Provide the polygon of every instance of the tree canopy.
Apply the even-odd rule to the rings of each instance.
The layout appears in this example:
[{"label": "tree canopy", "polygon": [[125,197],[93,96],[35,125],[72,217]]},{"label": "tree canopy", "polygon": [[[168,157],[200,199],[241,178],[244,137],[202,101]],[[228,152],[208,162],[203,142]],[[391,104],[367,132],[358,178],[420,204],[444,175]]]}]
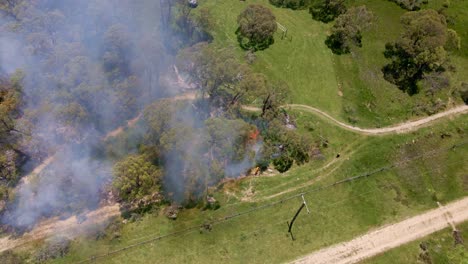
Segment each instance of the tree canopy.
[{"label": "tree canopy", "polygon": [[112,184],[116,189],[120,198],[125,201],[130,202],[158,192],[160,188],[160,183],[162,176],[161,171],[154,165],[145,159],[144,155],[130,155],[123,160],[116,163],[113,170],[115,179]]},{"label": "tree canopy", "polygon": [[262,50],[266,49],[275,41],[273,36],[277,29],[276,18],[270,9],[261,5],[254,4],[249,6],[237,17],[238,26],[239,26],[236,32],[240,44],[243,49]]},{"label": "tree canopy", "polygon": [[345,0],[313,0],[309,10],[314,20],[317,20],[326,23],[333,21],[337,17],[342,14],[346,11]]},{"label": "tree canopy", "polygon": [[[26,138],[28,133],[19,127],[18,120],[21,115],[20,107],[22,103],[22,90],[21,85],[22,73],[18,71],[9,81],[5,78],[0,78],[0,182],[8,185],[12,183],[17,179],[19,167],[28,157],[22,149],[21,141]],[[2,199],[1,194],[0,195],[0,199]]]},{"label": "tree canopy", "polygon": [[361,41],[362,37],[361,32],[368,27],[371,22],[373,18],[373,14],[364,6],[360,6],[358,7],[353,7],[347,10],[346,13],[339,15],[334,24],[331,30],[331,35],[328,36],[325,42],[326,44],[334,53],[339,54],[349,53],[352,46],[362,47]]},{"label": "tree canopy", "polygon": [[448,55],[445,47],[449,38],[448,35],[454,33],[448,30],[445,17],[433,10],[428,9],[420,11],[406,13],[401,18],[404,30],[400,37],[395,42],[386,44],[386,48],[384,53],[385,57],[392,61],[383,68],[384,78],[394,84],[411,95],[419,92],[418,81],[422,79],[424,75],[433,72],[443,73],[447,68],[448,62]]}]

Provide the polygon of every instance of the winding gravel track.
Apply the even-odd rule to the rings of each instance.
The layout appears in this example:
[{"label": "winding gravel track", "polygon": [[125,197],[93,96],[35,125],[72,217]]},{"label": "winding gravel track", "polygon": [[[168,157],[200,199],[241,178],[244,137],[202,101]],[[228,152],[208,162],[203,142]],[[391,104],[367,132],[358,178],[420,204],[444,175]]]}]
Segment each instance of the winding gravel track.
[{"label": "winding gravel track", "polygon": [[75,215],[65,220],[61,220],[57,217],[43,221],[37,225],[30,231],[17,238],[10,237],[12,236],[0,238],[0,252],[13,249],[32,242],[54,236],[69,237],[67,238],[72,239],[78,235],[89,233],[92,233],[105,227],[111,218],[120,215],[119,207],[118,203],[113,205],[107,205],[83,215],[84,221],[80,221]]},{"label": "winding gravel track", "polygon": [[[87,220],[81,224],[78,221],[75,216],[65,220],[51,219],[39,224],[32,230],[21,237],[17,238],[8,237],[0,238],[0,252],[20,246],[30,242],[46,238],[55,234],[63,234],[69,236],[75,235],[94,226],[107,222],[108,219],[119,214],[119,205],[115,204],[100,208],[87,214]],[[468,106],[465,105],[456,107],[448,110],[419,120],[411,121],[388,127],[366,129],[353,126],[339,121],[328,114],[316,108],[305,105],[294,104],[290,104],[285,106],[286,107],[305,110],[322,116],[330,120],[343,128],[365,134],[371,134],[375,135],[382,134],[401,133],[413,130],[441,118],[464,113],[468,111]],[[340,260],[343,255],[336,255],[341,250],[349,250],[349,247],[341,249],[336,246],[336,249],[330,248],[325,249],[297,261],[297,263],[356,263],[354,262],[332,262]],[[436,227],[432,221],[430,227],[423,228],[426,222],[417,224],[408,227],[422,230],[412,235],[408,238],[401,236],[398,240],[397,246],[444,228],[448,224],[438,220],[442,215],[435,215],[438,224]],[[38,174],[51,163],[55,160],[55,156],[52,155],[30,173],[22,179],[22,184],[27,184],[31,176]],[[450,212],[459,219],[468,220],[468,198],[455,203],[461,204],[463,209],[456,212]],[[381,248],[370,249],[352,259],[362,259],[379,253],[389,249],[386,246],[383,251]],[[172,100],[192,100],[196,97],[195,93],[186,93],[172,98]],[[103,138],[104,140],[118,135],[125,130],[123,126],[110,132]],[[374,236],[378,235],[379,229],[376,234],[370,233],[358,239],[363,244],[365,239],[375,239]],[[330,254],[335,254],[334,258],[325,259],[325,262],[319,262],[314,259],[318,256],[330,256]],[[128,121],[127,126],[131,127],[140,119],[141,113],[135,118]],[[243,106],[244,109],[250,111],[262,111],[257,107]],[[423,220],[432,216],[426,216],[427,213],[414,218]],[[446,206],[446,210],[450,210],[456,204],[454,203]],[[350,246],[358,245],[352,240]],[[407,230],[402,233],[411,233]],[[439,214],[444,214],[442,213],[439,208]],[[395,228],[404,228],[398,226]],[[367,238],[365,236],[373,236]],[[354,252],[355,248],[351,248]],[[348,255],[351,253],[346,251]]]},{"label": "winding gravel track", "polygon": [[338,120],[326,113],[316,108],[310,106],[297,104],[289,104],[284,107],[289,107],[295,109],[299,109],[318,114],[330,120],[334,123],[346,129],[350,130],[364,134],[370,134],[375,135],[382,134],[401,133],[408,132],[441,118],[461,114],[468,112],[468,106],[464,105],[458,106],[437,114],[420,119],[406,122],[394,125],[388,127],[378,128],[361,128],[350,125],[342,122]]},{"label": "winding gravel track", "polygon": [[[11,236],[0,238],[0,252],[15,248],[34,241],[43,239],[57,234],[71,238],[79,234],[99,228],[107,223],[110,218],[119,215],[119,204],[117,204],[103,206],[95,210],[90,212],[85,216],[86,220],[82,223],[74,216],[64,220],[59,220],[58,217],[46,220],[38,224],[30,231],[20,237],[15,238]],[[28,184],[32,177],[39,174],[56,159],[55,153],[47,158],[30,173],[22,178],[20,184]],[[135,118],[128,120],[126,126],[119,127],[114,130],[107,133],[102,139],[105,140],[117,136],[125,130],[125,127],[133,127],[142,116],[140,112]],[[167,99],[174,101],[187,100],[194,100],[197,95],[193,92],[188,93],[182,94]]]},{"label": "winding gravel track", "polygon": [[379,228],[377,230],[371,231],[350,241],[334,245],[320,250],[293,262],[297,264],[311,263],[316,264],[350,264],[355,263],[379,254],[409,242],[419,239],[448,227],[454,228],[455,224],[463,222],[468,220],[468,197],[451,203],[418,215],[400,222]]}]

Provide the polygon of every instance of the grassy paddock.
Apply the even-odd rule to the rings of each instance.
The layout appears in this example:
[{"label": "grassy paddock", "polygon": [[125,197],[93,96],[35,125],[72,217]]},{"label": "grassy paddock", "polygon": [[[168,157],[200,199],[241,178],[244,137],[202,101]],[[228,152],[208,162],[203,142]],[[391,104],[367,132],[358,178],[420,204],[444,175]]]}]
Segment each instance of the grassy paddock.
[{"label": "grassy paddock", "polygon": [[209,8],[216,19],[214,37],[215,45],[224,46],[234,46],[241,59],[246,53],[239,47],[235,33],[237,26],[237,17],[248,4],[255,3],[264,5],[272,9],[278,22],[285,26],[288,30],[288,36],[282,40],[280,30],[275,36],[275,43],[265,50],[256,52],[257,59],[253,66],[254,69],[265,74],[272,80],[283,80],[292,88],[290,97],[293,102],[318,107],[336,116],[340,116],[341,110],[341,100],[337,93],[337,83],[333,65],[332,54],[324,44],[328,25],[312,20],[307,10],[295,11],[289,9],[277,8],[269,4],[269,0],[249,1],[226,1],[208,0],[202,2],[200,6]]},{"label": "grassy paddock", "polygon": [[[458,70],[451,74],[453,88],[437,94],[434,98],[430,98],[422,93],[414,96],[409,96],[399,90],[393,85],[384,80],[381,69],[387,62],[383,55],[385,44],[397,38],[401,32],[400,17],[405,11],[393,2],[378,0],[348,0],[348,6],[366,5],[375,15],[376,19],[371,29],[363,34],[363,47],[354,49],[350,55],[334,55],[326,46],[324,42],[332,23],[326,24],[313,20],[307,10],[294,11],[289,9],[274,7],[266,0],[231,1],[204,0],[200,6],[209,8],[215,18],[214,45],[225,47],[234,47],[240,59],[244,60],[245,52],[238,45],[235,33],[237,26],[236,17],[248,4],[255,3],[265,5],[271,9],[280,23],[288,28],[288,37],[282,40],[280,32],[276,34],[275,43],[267,49],[256,53],[257,58],[252,67],[257,71],[266,74],[271,80],[284,80],[291,87],[290,102],[309,105],[323,110],[341,120],[367,127],[378,127],[396,123],[425,113],[418,110],[418,106],[440,99],[447,103],[461,103],[459,96],[454,91],[463,81],[467,82],[466,71],[468,63],[468,33],[466,27],[468,20],[468,2],[461,0],[453,0],[446,12],[453,18],[454,24],[449,26],[458,31],[462,39],[462,50],[452,53],[452,61]],[[430,1],[429,7],[439,9],[445,0]]]},{"label": "grassy paddock", "polygon": [[[215,196],[222,206],[216,211],[184,210],[176,221],[170,221],[157,212],[144,216],[142,220],[124,225],[119,239],[104,238],[97,240],[82,238],[75,241],[69,255],[53,262],[60,263],[71,262],[139,242],[154,236],[162,235],[280,200],[286,197],[340,180],[374,170],[392,163],[411,160],[396,167],[357,181],[309,193],[305,195],[312,213],[309,215],[303,212],[297,220],[293,229],[297,240],[292,242],[288,235],[286,223],[299,207],[301,200],[297,198],[214,225],[212,231],[195,230],[180,236],[169,238],[129,250],[115,256],[95,261],[101,263],[149,263],[178,263],[182,262],[199,263],[218,263],[222,261],[232,263],[248,262],[253,263],[276,263],[291,260],[319,248],[350,239],[374,227],[397,221],[437,206],[435,201],[439,200],[445,203],[468,194],[467,164],[468,144],[454,148],[450,147],[465,140],[468,117],[462,116],[455,119],[442,122],[436,127],[425,128],[407,135],[403,135],[365,138],[348,132],[332,131],[325,135],[330,142],[330,152],[324,151],[325,160],[298,167],[285,174],[272,177],[256,177],[225,185]],[[298,113],[301,123],[313,122],[318,127],[328,125],[312,115]],[[334,155],[337,149],[344,148],[355,149],[337,159]],[[319,170],[326,164],[336,160],[328,169]],[[438,149],[445,150],[428,155]],[[289,190],[298,186],[304,186],[296,190]],[[282,194],[271,199],[272,194]]]},{"label": "grassy paddock", "polygon": [[422,261],[420,255],[423,251],[420,247],[421,244],[428,246],[426,247],[432,263],[443,264],[468,264],[468,248],[467,244],[468,238],[468,222],[456,226],[460,230],[465,243],[466,244],[454,246],[454,240],[451,229],[446,229],[419,240],[389,251],[363,262],[363,264],[382,264],[405,263],[430,263]]}]

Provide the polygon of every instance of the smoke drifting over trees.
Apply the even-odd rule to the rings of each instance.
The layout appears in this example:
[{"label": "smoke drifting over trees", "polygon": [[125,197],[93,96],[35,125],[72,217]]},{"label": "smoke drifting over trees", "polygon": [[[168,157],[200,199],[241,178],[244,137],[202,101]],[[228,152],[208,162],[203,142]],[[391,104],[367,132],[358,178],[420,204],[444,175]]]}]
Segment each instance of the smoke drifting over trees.
[{"label": "smoke drifting over trees", "polygon": [[[191,206],[208,194],[208,189],[226,177],[237,177],[256,165],[265,169],[271,162],[283,172],[295,163],[307,163],[311,142],[308,138],[294,138],[295,132],[285,127],[290,118],[280,107],[286,101],[288,85],[269,82],[264,75],[253,72],[248,65],[241,63],[231,50],[214,47],[209,32],[214,26],[209,10],[201,9],[194,15],[184,1],[125,0],[116,2],[112,0],[12,0],[0,5],[0,76],[1,116],[6,142],[0,142],[1,179],[0,198],[3,223],[20,228],[30,227],[45,217],[92,209],[100,205],[109,193],[115,194],[127,214],[140,205],[150,209],[151,203],[160,204],[164,199]],[[19,180],[19,175],[24,175],[47,157],[54,157],[52,164],[39,174]],[[242,113],[242,104],[253,101],[261,102],[262,112],[252,116]],[[189,88],[199,95],[196,100],[183,100],[169,97]],[[132,118],[132,128],[109,140],[109,132],[127,123]]]},{"label": "smoke drifting over trees", "polygon": [[[128,1],[92,0],[83,1],[65,0],[44,0],[38,1],[14,0],[1,4],[0,71],[2,79],[7,80],[16,74],[22,73],[20,100],[22,105],[15,117],[15,126],[22,131],[19,148],[30,163],[35,163],[57,151],[56,160],[41,176],[19,187],[9,212],[3,218],[4,222],[21,227],[28,226],[42,217],[61,211],[97,206],[103,184],[110,179],[110,166],[99,157],[92,154],[93,148],[104,134],[136,115],[145,104],[169,92],[161,88],[159,80],[161,74],[168,66],[171,56],[165,53],[162,41],[163,29],[160,24],[160,5],[158,1]],[[8,151],[9,147],[3,144],[2,152]]]}]

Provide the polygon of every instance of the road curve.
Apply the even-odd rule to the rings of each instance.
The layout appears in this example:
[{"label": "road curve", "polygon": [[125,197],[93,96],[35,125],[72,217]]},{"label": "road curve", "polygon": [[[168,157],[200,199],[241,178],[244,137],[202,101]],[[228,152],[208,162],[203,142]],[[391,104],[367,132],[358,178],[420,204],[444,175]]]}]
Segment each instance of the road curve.
[{"label": "road curve", "polygon": [[468,112],[468,105],[463,105],[449,109],[443,112],[438,113],[421,119],[410,121],[386,127],[380,128],[362,128],[350,125],[342,122],[338,120],[326,113],[316,108],[310,106],[297,104],[289,104],[284,106],[294,109],[299,109],[318,114],[330,120],[343,128],[364,134],[379,135],[395,133],[403,133],[411,131],[428,123],[432,122],[436,120],[444,117],[451,116]]},{"label": "road curve", "polygon": [[416,240],[443,229],[468,220],[468,197],[426,212],[400,222],[379,228],[369,232],[352,240],[325,248],[292,262],[298,264],[310,263],[317,264],[350,264],[358,262],[410,242]]}]

